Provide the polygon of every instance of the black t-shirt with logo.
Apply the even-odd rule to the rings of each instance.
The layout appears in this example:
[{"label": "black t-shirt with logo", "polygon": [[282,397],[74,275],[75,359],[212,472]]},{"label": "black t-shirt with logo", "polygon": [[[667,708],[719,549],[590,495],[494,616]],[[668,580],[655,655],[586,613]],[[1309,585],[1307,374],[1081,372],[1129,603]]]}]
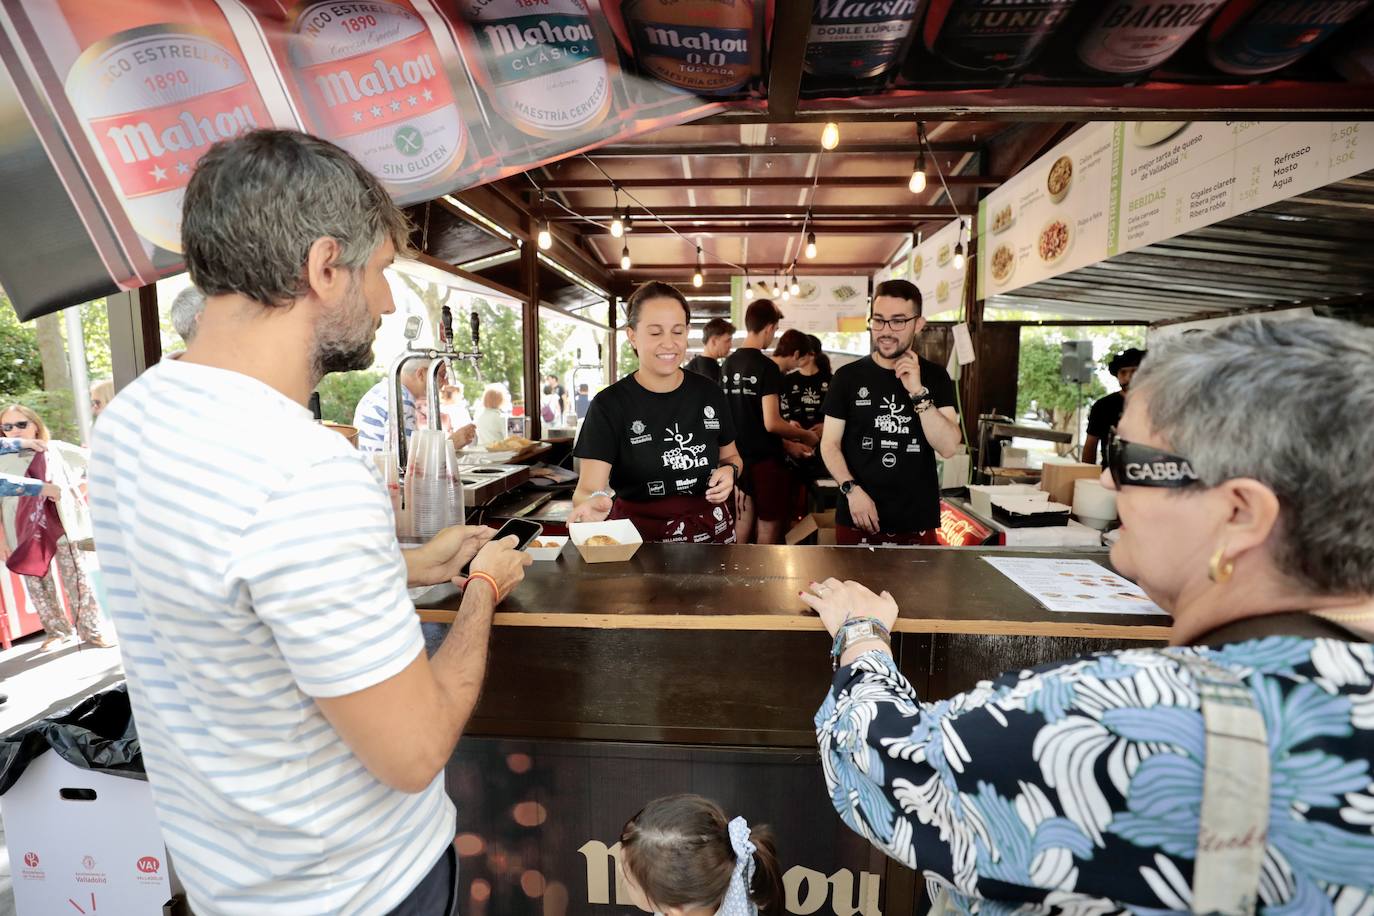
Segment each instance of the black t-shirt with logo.
[{"label": "black t-shirt with logo", "polygon": [[822,422],[824,417],[823,407],[830,383],[829,377],[819,373],[808,376],[795,371],[784,376],[783,387],[780,396],[780,410],[782,418],[789,422],[796,422],[808,429]]},{"label": "black t-shirt with logo", "polygon": [[684,368],[689,371],[699,374],[708,378],[719,386],[721,379],[721,372],[719,360],[699,354],[691,359]]},{"label": "black t-shirt with logo", "polygon": [[[839,368],[833,376],[824,408],[825,415],[845,421],[841,449],[852,476],[876,504],[881,532],[906,533],[931,529],[939,526],[939,489],[935,451],[926,438],[911,398],[893,370],[880,367],[870,356]],[[922,358],[920,364],[922,384],[929,389],[936,409],[955,406],[954,386],[944,368]],[[836,523],[853,526],[846,499],[838,500]]]},{"label": "black t-shirt with logo", "polygon": [[582,423],[574,453],[578,457],[611,463],[610,485],[617,495],[636,502],[667,496],[704,496],[719,461],[720,448],[735,441],[735,431],[723,391],[706,378],[686,371],[681,386],[670,392],[660,393],[647,390],[631,374],[596,394]]},{"label": "black t-shirt with logo", "polygon": [[1115,436],[1115,431],[1120,422],[1124,409],[1124,395],[1121,391],[1105,396],[1094,403],[1090,410],[1087,425],[1087,434],[1094,436],[1099,440],[1099,461],[1104,468],[1107,464],[1108,445]]},{"label": "black t-shirt with logo", "polygon": [[726,358],[722,367],[721,385],[726,396],[738,438],[737,447],[745,461],[755,461],[771,458],[781,458],[783,454],[781,439],[765,429],[763,417],[763,396],[779,395],[783,386],[783,375],[776,363],[757,348],[739,348]]}]

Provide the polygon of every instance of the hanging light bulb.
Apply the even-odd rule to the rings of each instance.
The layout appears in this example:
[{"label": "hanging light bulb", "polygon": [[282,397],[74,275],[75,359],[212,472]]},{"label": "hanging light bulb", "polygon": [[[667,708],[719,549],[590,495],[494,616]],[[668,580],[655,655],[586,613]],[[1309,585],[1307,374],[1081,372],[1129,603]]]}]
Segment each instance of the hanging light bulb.
[{"label": "hanging light bulb", "polygon": [[693,276],[693,285],[698,288],[702,287],[704,282],[702,248],[698,245],[696,251],[696,270]]},{"label": "hanging light bulb", "polygon": [[773,279],[772,290],[772,294],[774,298],[781,296],[782,291],[776,273]]},{"label": "hanging light bulb", "polygon": [[787,301],[792,297],[789,289],[783,289],[781,297],[783,301]]},{"label": "hanging light bulb", "polygon": [[838,146],[840,137],[838,124],[834,122],[827,122],[824,126],[821,137],[821,145],[824,150],[833,150]]},{"label": "hanging light bulb", "polygon": [[551,248],[552,244],[552,237],[548,221],[545,220],[541,223],[537,238],[537,242],[540,249],[547,250]]},{"label": "hanging light bulb", "polygon": [[805,249],[805,254],[808,259],[814,259],[817,254],[817,250],[816,239],[814,231],[809,231],[807,237]]},{"label": "hanging light bulb", "polygon": [[612,236],[616,238],[621,238],[624,233],[624,225],[619,212],[617,209],[610,224],[610,231]]},{"label": "hanging light bulb", "polygon": [[790,281],[789,290],[792,295],[800,295],[800,285],[794,272]]},{"label": "hanging light bulb", "polygon": [[622,270],[628,270],[631,266],[631,258],[627,243],[623,248],[620,262]]},{"label": "hanging light bulb", "polygon": [[919,152],[914,169],[909,181],[909,190],[913,193],[920,193],[925,190],[927,183],[927,177],[925,173],[925,169],[924,150]]},{"label": "hanging light bulb", "polygon": [[957,270],[963,270],[966,262],[963,243],[959,240],[954,248],[953,261],[954,268]]},{"label": "hanging light bulb", "polygon": [[755,298],[755,293],[753,285],[747,282],[746,283],[744,293],[745,301],[751,301]]},{"label": "hanging light bulb", "polygon": [[633,218],[628,205],[624,212],[624,232],[628,234],[633,231]]}]

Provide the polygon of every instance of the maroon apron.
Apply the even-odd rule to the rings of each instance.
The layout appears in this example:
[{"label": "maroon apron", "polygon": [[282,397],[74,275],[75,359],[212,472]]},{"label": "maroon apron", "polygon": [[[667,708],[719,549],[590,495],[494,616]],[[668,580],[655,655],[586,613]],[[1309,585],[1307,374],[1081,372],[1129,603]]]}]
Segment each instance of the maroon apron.
[{"label": "maroon apron", "polygon": [[704,497],[673,496],[644,501],[632,501],[615,498],[608,520],[627,519],[633,523],[645,542],[734,544],[736,540],[734,519],[729,499],[718,505],[708,502]]}]

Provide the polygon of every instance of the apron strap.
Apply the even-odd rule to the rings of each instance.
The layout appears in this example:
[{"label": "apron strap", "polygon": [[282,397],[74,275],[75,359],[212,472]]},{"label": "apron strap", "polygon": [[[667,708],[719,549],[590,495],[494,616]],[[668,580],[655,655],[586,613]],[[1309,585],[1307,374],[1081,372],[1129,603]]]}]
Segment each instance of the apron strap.
[{"label": "apron strap", "polygon": [[1256,908],[1261,871],[1266,850],[1270,795],[1270,763],[1266,726],[1247,683],[1231,671],[1204,658],[1166,648],[1165,653],[1189,671],[1198,685],[1205,731],[1205,764],[1197,849],[1192,886],[1192,913],[1200,916],[1252,916]]}]

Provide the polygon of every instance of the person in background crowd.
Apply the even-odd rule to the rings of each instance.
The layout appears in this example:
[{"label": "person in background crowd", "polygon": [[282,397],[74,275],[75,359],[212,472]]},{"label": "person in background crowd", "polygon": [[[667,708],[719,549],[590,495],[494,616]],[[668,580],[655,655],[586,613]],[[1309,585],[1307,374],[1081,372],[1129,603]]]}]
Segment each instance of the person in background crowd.
[{"label": "person in background crowd", "polygon": [[632,903],[642,911],[670,916],[752,916],[784,913],[783,881],[771,831],[765,826],[751,828],[743,816],[728,820],[718,804],[697,795],[676,795],[653,800],[625,824],[620,839],[624,875]]},{"label": "person in background crowd", "polygon": [[[823,406],[829,387],[831,375],[829,359],[823,351],[823,343],[814,335],[806,335],[808,345],[806,353],[799,358],[797,369],[784,375],[784,385],[779,397],[780,410],[785,421],[819,435],[823,433],[824,419]],[[818,454],[792,459],[802,479],[814,480],[826,476],[827,472]]]},{"label": "person in background crowd", "polygon": [[836,514],[837,544],[934,544],[940,516],[938,475],[935,454],[951,457],[961,443],[953,384],[944,368],[918,356],[913,346],[924,324],[920,291],[906,279],[884,281],[875,289],[869,324],[872,348],[870,356],[843,366],[834,374],[824,406],[825,419],[821,450],[824,463],[842,491]]},{"label": "person in background crowd", "polygon": [[[46,634],[39,651],[47,651],[74,636],[72,624],[64,610],[59,588],[63,590],[76,619],[75,633],[85,646],[108,649],[116,643],[102,634],[100,605],[93,585],[86,571],[83,552],[72,542],[73,538],[90,536],[73,530],[71,538],[65,531],[58,540],[50,567],[43,576],[23,576],[29,595]],[[23,478],[36,452],[47,452],[49,462],[61,461],[72,471],[85,470],[89,453],[83,448],[53,439],[40,416],[29,408],[14,403],[0,411],[0,432],[7,436],[18,435],[23,443],[41,442],[39,449],[26,444],[22,450],[0,451],[0,473]],[[57,503],[63,518],[72,519],[86,516],[83,498],[79,492],[44,483],[38,494],[30,483],[26,492],[0,496],[0,514],[3,518],[0,533],[0,561],[7,560],[18,545],[17,516],[20,495],[43,495]]]},{"label": "person in background crowd", "polygon": [[553,405],[557,415],[554,420],[549,422],[561,423],[567,411],[567,392],[555,374],[550,373],[544,377],[544,385],[554,397]]},{"label": "person in background crowd", "polygon": [[92,384],[90,390],[91,398],[92,420],[96,419],[113,398],[115,394],[114,385],[112,379],[101,379]]},{"label": "person in background crowd", "polygon": [[561,409],[562,403],[561,399],[557,392],[557,386],[546,381],[542,389],[540,416],[546,427],[554,425],[561,421],[562,415]]},{"label": "person in background crowd", "polygon": [[589,387],[587,383],[581,383],[578,387],[574,400],[574,409],[576,414],[579,419],[585,418],[590,404]]},{"label": "person in background crowd", "polygon": [[639,369],[598,393],[592,402],[574,449],[582,464],[570,522],[630,519],[646,542],[735,543],[735,527],[730,505],[741,467],[730,413],[723,390],[704,377],[681,369],[691,313],[683,293],[667,283],[646,282],[633,293],[627,303],[627,333],[638,358]]},{"label": "person in background crowd", "polygon": [[705,376],[717,384],[721,383],[720,361],[729,355],[736,328],[729,320],[717,317],[710,320],[702,327],[703,345],[702,353],[692,358],[686,365],[686,369]]},{"label": "person in background crowd", "polygon": [[1081,461],[1088,464],[1097,463],[1099,444],[1103,446],[1101,453],[1102,465],[1106,466],[1108,448],[1116,427],[1121,419],[1125,404],[1125,397],[1133,378],[1146,355],[1145,351],[1135,348],[1129,348],[1115,356],[1108,364],[1109,371],[1118,381],[1121,387],[1118,392],[1107,395],[1095,402],[1090,410]]},{"label": "person in background crowd", "polygon": [[[454,383],[441,386],[441,410],[445,423],[444,428],[452,432],[474,424],[464,399],[464,392],[461,383]],[[475,436],[475,425],[473,427]]]},{"label": "person in background crowd", "polygon": [[[388,379],[383,378],[368,390],[359,401],[355,409],[353,424],[358,430],[358,450],[365,452],[383,452],[387,445],[387,426],[391,411]],[[404,426],[401,434],[408,437],[419,426],[428,426],[430,418],[424,415],[427,411],[429,359],[423,356],[415,356],[404,361],[399,372],[404,410]],[[449,437],[456,449],[464,448],[472,442],[476,433],[475,426],[469,423],[450,431]],[[446,383],[446,370],[440,369],[437,381],[441,386]]]},{"label": "person in background crowd", "polygon": [[722,386],[726,394],[737,437],[737,447],[746,465],[738,485],[742,494],[736,528],[738,541],[747,544],[757,528],[756,543],[779,544],[794,496],[790,477],[783,463],[784,441],[799,443],[807,449],[815,449],[819,439],[814,433],[793,426],[782,419],[779,403],[784,368],[795,368],[795,355],[774,360],[761,352],[772,345],[782,313],[771,300],[755,299],[745,311],[746,337],[745,343],[727,358],[722,367]]},{"label": "person in background crowd", "polygon": [[188,286],[179,292],[173,301],[170,311],[170,317],[174,328],[185,344],[189,345],[195,336],[206,301],[203,293],[194,286]]},{"label": "person in background crowd", "polygon": [[1102,481],[1117,492],[1123,534],[1111,549],[1111,562],[1172,616],[1171,648],[1128,648],[1008,673],[947,700],[922,703],[891,657],[887,638],[899,610],[890,595],[833,579],[811,586],[804,599],[837,638],[839,670],[815,721],[829,795],[846,824],[906,866],[923,871],[939,912],[1203,913],[1305,914],[1355,912],[1374,897],[1374,715],[1374,463],[1374,329],[1318,317],[1285,322],[1246,320],[1209,334],[1183,337],[1151,352],[1135,378]]},{"label": "person in background crowd", "polygon": [[[122,657],[161,830],[195,913],[217,916],[292,916],[307,913],[447,916],[456,906],[455,810],[444,789],[444,768],[478,700],[494,608],[519,581],[530,558],[485,528],[448,528],[417,549],[399,550],[390,504],[370,458],[312,419],[306,404],[324,374],[367,369],[382,316],[396,311],[384,270],[408,243],[412,227],[375,177],[337,145],[292,130],[255,130],[212,146],[199,161],[185,191],[180,235],[191,277],[208,298],[198,331],[183,359],[155,364],[125,388],[97,424],[90,482],[97,543],[116,625],[128,648]],[[407,588],[452,581],[469,560],[472,567],[455,624],[431,660]]]},{"label": "person in background crowd", "polygon": [[503,410],[506,398],[505,390],[499,384],[491,384],[485,388],[482,399],[482,408],[476,420],[477,440],[478,445],[489,445],[507,438],[507,427],[505,415]]}]

